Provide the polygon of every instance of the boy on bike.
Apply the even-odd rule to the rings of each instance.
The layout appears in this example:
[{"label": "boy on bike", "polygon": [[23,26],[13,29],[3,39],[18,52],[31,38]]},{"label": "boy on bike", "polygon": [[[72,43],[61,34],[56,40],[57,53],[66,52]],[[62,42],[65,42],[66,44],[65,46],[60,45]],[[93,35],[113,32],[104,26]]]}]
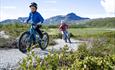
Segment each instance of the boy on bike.
[{"label": "boy on bike", "polygon": [[[59,25],[59,29],[61,32],[63,37],[64,34],[64,40],[66,36],[67,38],[68,30],[67,32],[68,26],[64,21],[65,20],[62,20],[60,26]],[[67,42],[67,40],[64,41]],[[70,38],[69,41],[70,43]]]},{"label": "boy on bike", "polygon": [[[37,4],[34,2],[32,2],[30,6],[29,6],[31,10],[30,14],[29,12],[29,17],[26,22],[27,24],[30,20],[31,22],[31,24],[34,29],[38,32],[42,40],[43,35],[41,30],[39,28],[41,27],[40,23],[39,25],[37,24],[41,22],[42,24],[44,20],[43,17],[39,14],[41,13],[37,12]],[[35,33],[34,35],[35,39],[33,40],[37,40],[36,39]]]}]

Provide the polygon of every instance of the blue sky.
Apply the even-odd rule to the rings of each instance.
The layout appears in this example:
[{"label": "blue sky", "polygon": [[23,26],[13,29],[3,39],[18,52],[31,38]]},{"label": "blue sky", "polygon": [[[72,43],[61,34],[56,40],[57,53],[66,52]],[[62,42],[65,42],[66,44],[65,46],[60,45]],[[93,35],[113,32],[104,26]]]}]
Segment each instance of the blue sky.
[{"label": "blue sky", "polygon": [[31,2],[36,2],[38,5],[38,10],[45,19],[53,16],[60,15],[66,15],[68,13],[73,12],[80,16],[85,17],[94,18],[109,17],[114,17],[115,15],[115,0],[0,0],[0,21],[7,19],[17,19],[19,17],[27,17],[30,11],[29,7],[27,6],[29,6]]}]

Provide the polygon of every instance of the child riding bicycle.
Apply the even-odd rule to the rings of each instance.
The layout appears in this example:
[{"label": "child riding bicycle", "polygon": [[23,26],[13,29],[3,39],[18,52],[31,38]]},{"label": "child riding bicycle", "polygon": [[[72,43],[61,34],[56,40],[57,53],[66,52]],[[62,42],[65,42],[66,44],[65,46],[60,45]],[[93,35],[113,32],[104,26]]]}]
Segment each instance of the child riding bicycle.
[{"label": "child riding bicycle", "polygon": [[43,18],[40,14],[40,13],[37,12],[37,4],[34,2],[32,2],[30,6],[29,6],[31,10],[30,15],[29,13],[29,17],[26,21],[27,24],[31,19],[31,28],[29,30],[22,33],[18,41],[18,45],[19,49],[22,53],[27,53],[27,51],[33,49],[33,45],[35,49],[36,45],[37,46],[41,48],[43,50],[45,50],[47,47],[49,43],[49,37],[48,33],[42,30],[41,32],[40,27],[42,26],[38,24],[39,22],[43,23],[44,19]]},{"label": "child riding bicycle", "polygon": [[[40,36],[41,40],[43,36],[41,29],[40,31],[39,27],[41,27],[41,25],[37,23],[41,23],[39,22],[43,23],[44,19],[43,18],[40,14],[41,13],[37,12],[37,4],[34,2],[32,2],[30,6],[29,6],[31,10],[31,13],[30,11],[29,16],[27,20],[26,21],[27,24],[30,20],[31,22],[31,26],[32,24],[31,28],[32,27],[37,31]],[[33,35],[34,37],[34,41],[36,41],[36,37],[34,33]]]},{"label": "child riding bicycle", "polygon": [[64,38],[65,42],[67,42],[67,37],[70,43],[71,42],[70,39],[69,34],[67,30],[68,29],[68,25],[63,21],[65,20],[62,20],[60,25],[59,28],[60,32],[61,30],[62,35]]}]

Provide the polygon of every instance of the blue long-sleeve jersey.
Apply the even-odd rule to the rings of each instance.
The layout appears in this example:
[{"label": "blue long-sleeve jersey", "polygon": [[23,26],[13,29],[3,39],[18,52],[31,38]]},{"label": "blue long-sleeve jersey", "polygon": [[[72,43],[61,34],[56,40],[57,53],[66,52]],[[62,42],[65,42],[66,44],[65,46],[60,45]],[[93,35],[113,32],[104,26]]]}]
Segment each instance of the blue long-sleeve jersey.
[{"label": "blue long-sleeve jersey", "polygon": [[27,23],[31,20],[32,23],[30,23],[35,25],[40,22],[43,23],[44,19],[43,18],[40,14],[41,13],[35,12],[30,12],[29,17],[27,20]]}]

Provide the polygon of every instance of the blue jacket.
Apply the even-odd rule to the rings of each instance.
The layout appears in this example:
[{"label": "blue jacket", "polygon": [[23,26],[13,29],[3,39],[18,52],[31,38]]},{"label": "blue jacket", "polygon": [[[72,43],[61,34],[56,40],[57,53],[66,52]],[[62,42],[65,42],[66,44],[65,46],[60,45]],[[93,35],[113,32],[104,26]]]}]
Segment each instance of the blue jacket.
[{"label": "blue jacket", "polygon": [[41,13],[35,12],[30,12],[29,17],[27,20],[27,24],[31,19],[31,24],[34,24],[35,25],[40,22],[43,23],[44,19],[43,18],[40,14]]}]

